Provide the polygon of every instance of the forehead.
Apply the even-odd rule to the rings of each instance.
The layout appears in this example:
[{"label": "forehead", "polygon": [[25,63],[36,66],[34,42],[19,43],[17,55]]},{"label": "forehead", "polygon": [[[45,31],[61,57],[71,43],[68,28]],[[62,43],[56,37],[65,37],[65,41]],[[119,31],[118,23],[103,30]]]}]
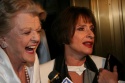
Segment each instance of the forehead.
[{"label": "forehead", "polygon": [[78,19],[77,21],[81,21],[80,20],[84,22],[85,23],[92,23],[92,18],[88,16],[84,15],[80,15],[79,14]]},{"label": "forehead", "polygon": [[40,22],[38,16],[33,16],[32,14],[26,13],[21,13],[17,14],[14,18],[14,26],[20,26],[24,27],[22,26],[26,27],[30,27],[33,26],[31,27],[40,26]]},{"label": "forehead", "polygon": [[93,24],[90,18],[86,17],[84,17],[80,15],[77,20],[76,23],[76,25],[80,25],[85,23],[86,25],[86,23],[89,24]]}]

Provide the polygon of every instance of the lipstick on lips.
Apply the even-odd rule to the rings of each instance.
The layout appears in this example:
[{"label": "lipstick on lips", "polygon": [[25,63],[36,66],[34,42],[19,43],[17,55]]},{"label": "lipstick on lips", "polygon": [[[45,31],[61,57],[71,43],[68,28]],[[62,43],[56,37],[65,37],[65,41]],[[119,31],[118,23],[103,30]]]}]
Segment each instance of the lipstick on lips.
[{"label": "lipstick on lips", "polygon": [[84,45],[89,48],[92,48],[94,43],[91,41],[87,41],[82,43],[84,44]]}]

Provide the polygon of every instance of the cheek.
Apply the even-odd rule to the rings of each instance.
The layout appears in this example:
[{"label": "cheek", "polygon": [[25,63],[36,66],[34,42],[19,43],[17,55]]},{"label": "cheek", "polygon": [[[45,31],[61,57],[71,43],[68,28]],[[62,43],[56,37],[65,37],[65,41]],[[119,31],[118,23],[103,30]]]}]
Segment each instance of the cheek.
[{"label": "cheek", "polygon": [[82,42],[83,38],[84,40],[84,35],[79,34],[75,34],[72,39],[72,43]]},{"label": "cheek", "polygon": [[11,42],[12,45],[18,48],[21,48],[26,46],[29,41],[29,39],[22,36],[17,36],[12,38],[14,41]]},{"label": "cheek", "polygon": [[20,45],[25,46],[30,42],[30,37],[19,37],[17,40],[18,43],[20,43]]}]

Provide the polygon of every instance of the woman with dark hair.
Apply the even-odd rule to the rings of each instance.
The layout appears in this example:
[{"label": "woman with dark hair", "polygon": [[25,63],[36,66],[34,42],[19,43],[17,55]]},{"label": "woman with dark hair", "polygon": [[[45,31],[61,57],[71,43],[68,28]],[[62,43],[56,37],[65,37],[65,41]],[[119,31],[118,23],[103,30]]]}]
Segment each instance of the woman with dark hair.
[{"label": "woman with dark hair", "polygon": [[41,26],[40,19],[45,19],[46,15],[45,11],[37,4],[31,0],[0,0],[0,83],[40,83],[39,70],[39,62],[37,57],[36,50],[39,44],[40,40]]},{"label": "woman with dark hair", "polygon": [[[98,80],[99,82],[100,83],[104,81],[103,77],[101,78],[99,77],[103,75],[99,75],[97,70],[103,66],[97,65],[96,64],[96,60],[98,59],[100,60],[100,64],[103,63],[103,59],[105,60],[104,58],[91,56],[93,49],[95,38],[96,24],[94,16],[91,10],[84,7],[77,7],[71,6],[73,7],[69,7],[61,13],[52,26],[52,34],[57,43],[65,45],[64,46],[64,53],[60,53],[61,56],[57,55],[58,57],[57,58],[46,63],[41,65],[40,67],[41,81],[44,83],[97,83]],[[108,71],[105,72],[108,74],[112,77],[113,75],[114,77],[110,79],[103,83],[116,83],[117,81],[117,77],[116,67],[114,67],[114,72],[112,73]],[[48,78],[49,75],[49,80]],[[116,73],[114,73],[115,71]]]}]

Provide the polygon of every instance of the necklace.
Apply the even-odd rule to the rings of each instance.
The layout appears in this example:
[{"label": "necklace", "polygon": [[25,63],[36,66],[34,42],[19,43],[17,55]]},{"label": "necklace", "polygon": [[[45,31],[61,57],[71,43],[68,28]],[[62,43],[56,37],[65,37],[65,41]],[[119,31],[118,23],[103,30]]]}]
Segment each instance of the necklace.
[{"label": "necklace", "polygon": [[26,66],[24,66],[25,72],[27,83],[30,83],[30,78],[28,74],[28,70],[27,70]]}]

